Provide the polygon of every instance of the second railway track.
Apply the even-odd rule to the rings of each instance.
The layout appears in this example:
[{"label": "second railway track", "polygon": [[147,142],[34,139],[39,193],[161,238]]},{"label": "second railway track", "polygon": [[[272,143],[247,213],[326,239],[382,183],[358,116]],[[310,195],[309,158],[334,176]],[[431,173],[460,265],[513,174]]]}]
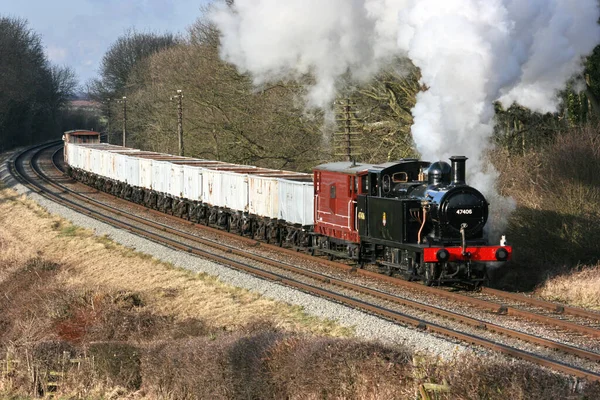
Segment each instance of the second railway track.
[{"label": "second railway track", "polygon": [[[45,150],[34,150],[19,156],[14,163],[15,174],[20,176],[20,180],[40,194],[86,214],[153,240],[184,251],[214,260],[220,263],[324,297],[418,328],[508,354],[582,378],[600,381],[600,369],[597,364],[600,359],[600,353],[597,348],[587,348],[544,338],[488,321],[472,317],[463,312],[457,312],[399,295],[396,291],[388,290],[386,285],[398,285],[411,291],[419,291],[423,294],[476,306],[496,315],[501,314],[532,320],[587,337],[600,337],[600,332],[597,328],[598,314],[528,298],[521,296],[512,298],[515,303],[526,303],[562,315],[571,314],[583,319],[584,323],[558,318],[550,314],[541,314],[477,297],[430,288],[411,282],[402,281],[345,265],[312,258],[312,262],[335,268],[330,274],[299,267],[262,255],[239,250],[239,246],[230,246],[211,240],[123,211],[123,207],[105,204],[89,196],[77,193],[66,185],[52,182],[60,177],[55,173],[45,172],[37,165],[40,154]],[[529,347],[504,343],[492,337],[498,334],[516,341],[524,341],[546,349],[538,354]],[[356,282],[359,278],[363,280],[378,280],[378,290]],[[502,294],[484,288],[483,293],[501,300]],[[250,246],[257,241],[230,235],[238,240],[245,240]],[[304,257],[286,249],[272,248],[278,251],[292,253],[298,257]],[[205,246],[209,246],[216,250],[206,251]],[[259,247],[270,248],[263,244]],[[45,154],[51,153],[46,149]]]}]

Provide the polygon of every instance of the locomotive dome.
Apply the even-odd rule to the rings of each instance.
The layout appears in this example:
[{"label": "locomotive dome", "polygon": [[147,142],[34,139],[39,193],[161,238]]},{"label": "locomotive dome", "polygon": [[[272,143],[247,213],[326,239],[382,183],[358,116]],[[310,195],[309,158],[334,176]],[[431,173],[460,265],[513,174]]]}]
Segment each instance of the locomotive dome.
[{"label": "locomotive dome", "polygon": [[428,180],[429,184],[434,185],[442,183],[450,184],[452,172],[451,166],[447,163],[443,161],[439,161],[432,164],[427,171]]}]

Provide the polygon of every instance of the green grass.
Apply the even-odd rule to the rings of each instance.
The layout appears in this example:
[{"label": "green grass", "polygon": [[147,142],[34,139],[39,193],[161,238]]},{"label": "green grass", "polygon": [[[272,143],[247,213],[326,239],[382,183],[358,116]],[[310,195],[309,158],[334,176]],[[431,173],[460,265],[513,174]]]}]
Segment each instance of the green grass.
[{"label": "green grass", "polygon": [[65,226],[61,227],[60,232],[60,236],[65,237],[71,237],[80,236],[81,232],[80,233],[80,228],[74,225],[67,225],[69,226]]}]

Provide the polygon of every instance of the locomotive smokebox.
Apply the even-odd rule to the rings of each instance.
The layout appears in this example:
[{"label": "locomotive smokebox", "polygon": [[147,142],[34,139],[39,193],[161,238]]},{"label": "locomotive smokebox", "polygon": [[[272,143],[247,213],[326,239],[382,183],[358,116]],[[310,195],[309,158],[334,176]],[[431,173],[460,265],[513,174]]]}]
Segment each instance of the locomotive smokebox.
[{"label": "locomotive smokebox", "polygon": [[466,167],[466,161],[468,158],[464,156],[450,156],[451,163],[452,177],[452,185],[465,185]]}]

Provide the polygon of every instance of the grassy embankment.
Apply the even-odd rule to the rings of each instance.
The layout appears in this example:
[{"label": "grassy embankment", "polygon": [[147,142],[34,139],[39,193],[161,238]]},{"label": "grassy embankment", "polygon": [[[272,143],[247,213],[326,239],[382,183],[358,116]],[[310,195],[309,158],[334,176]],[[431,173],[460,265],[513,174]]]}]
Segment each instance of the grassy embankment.
[{"label": "grassy embankment", "polygon": [[226,286],[214,278],[181,270],[125,248],[49,214],[32,202],[7,189],[0,189],[0,397],[18,399],[53,394],[59,398],[163,398],[167,399],[208,398],[314,399],[321,398],[400,399],[413,398],[421,383],[451,383],[451,393],[440,398],[459,399],[552,399],[600,397],[600,386],[588,386],[583,394],[571,395],[569,380],[519,362],[496,362],[464,356],[444,362],[425,355],[418,356],[418,366],[413,365],[414,353],[409,349],[352,339],[352,331],[306,315],[301,309],[265,299],[246,291]]},{"label": "grassy embankment", "polygon": [[537,287],[537,292],[545,298],[600,310],[600,128],[587,127],[558,134],[554,140],[543,148],[518,156],[507,157],[504,153],[497,155],[494,163],[500,167],[502,193],[513,197],[518,203],[517,211],[511,217],[508,235],[515,252],[514,262],[504,273],[500,285],[509,288],[527,290]]}]

